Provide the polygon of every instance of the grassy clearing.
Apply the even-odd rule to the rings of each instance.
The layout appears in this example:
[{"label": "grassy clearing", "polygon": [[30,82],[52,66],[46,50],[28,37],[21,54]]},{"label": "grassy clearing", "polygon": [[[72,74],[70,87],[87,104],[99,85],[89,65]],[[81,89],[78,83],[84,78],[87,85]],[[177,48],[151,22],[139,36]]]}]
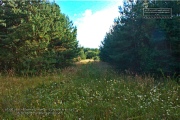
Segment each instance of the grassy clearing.
[{"label": "grassy clearing", "polygon": [[76,63],[77,64],[86,64],[94,62],[98,62],[100,60],[87,59],[83,60],[82,60]]},{"label": "grassy clearing", "polygon": [[153,119],[171,119],[175,120],[180,118],[180,96],[179,85],[175,82],[171,80],[164,82],[155,82],[154,78],[147,76],[136,76],[134,77],[130,75],[118,74],[114,71],[107,64],[100,62],[82,64],[76,64],[78,66],[70,67],[50,75],[35,77],[22,77],[0,76],[0,119],[34,120],[47,119],[60,119],[64,120],[75,119],[113,119],[111,120],[120,119],[136,120]]}]

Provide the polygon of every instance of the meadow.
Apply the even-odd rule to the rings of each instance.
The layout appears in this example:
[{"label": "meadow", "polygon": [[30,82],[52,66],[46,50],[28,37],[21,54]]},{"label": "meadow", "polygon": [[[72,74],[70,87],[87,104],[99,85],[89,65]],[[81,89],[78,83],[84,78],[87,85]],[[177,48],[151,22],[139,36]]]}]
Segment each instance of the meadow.
[{"label": "meadow", "polygon": [[52,119],[67,120],[119,120],[149,120],[153,119],[158,120],[178,120],[180,117],[180,86],[173,78],[167,77],[156,79],[149,75],[135,75],[120,73],[116,72],[112,67],[105,63],[101,62],[91,62],[85,63],[78,63],[72,67],[68,67],[64,69],[52,72],[54,73],[37,76],[27,77],[29,76],[20,77],[9,74],[8,76],[0,75],[0,119],[3,120],[48,120]]}]

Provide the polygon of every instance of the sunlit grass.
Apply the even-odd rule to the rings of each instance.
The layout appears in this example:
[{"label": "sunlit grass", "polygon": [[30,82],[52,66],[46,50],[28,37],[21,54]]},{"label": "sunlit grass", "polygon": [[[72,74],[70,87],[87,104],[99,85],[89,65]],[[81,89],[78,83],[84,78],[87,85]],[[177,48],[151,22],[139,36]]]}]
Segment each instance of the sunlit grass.
[{"label": "sunlit grass", "polygon": [[139,120],[150,119],[171,119],[175,120],[180,118],[180,96],[179,85],[175,81],[169,80],[165,82],[156,82],[153,77],[147,76],[136,76],[121,74],[119,74],[108,65],[102,62],[93,62],[95,63],[79,64],[73,67],[69,67],[45,76],[31,77],[0,76],[0,84],[1,82],[0,91],[0,119],[17,119],[21,120],[26,119],[30,120],[35,119],[71,119],[113,119],[111,120],[120,119],[135,119]]},{"label": "sunlit grass", "polygon": [[77,64],[86,64],[94,62],[99,62],[99,60],[87,59],[83,60],[82,60],[76,63]]}]

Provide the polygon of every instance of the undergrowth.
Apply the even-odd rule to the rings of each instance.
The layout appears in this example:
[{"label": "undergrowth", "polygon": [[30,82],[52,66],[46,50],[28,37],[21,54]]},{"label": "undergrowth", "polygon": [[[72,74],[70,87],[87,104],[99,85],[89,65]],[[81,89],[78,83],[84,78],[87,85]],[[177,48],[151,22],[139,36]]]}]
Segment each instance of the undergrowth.
[{"label": "undergrowth", "polygon": [[95,62],[82,65],[78,64],[77,66],[65,68],[65,69],[57,71],[53,73],[36,77],[28,77],[4,76],[0,75],[0,119],[35,120],[45,119],[46,120],[52,119],[69,120],[73,119],[84,120],[95,119],[100,120],[109,119],[113,120],[118,119],[138,120],[151,119],[169,119],[178,120],[180,117],[180,97],[179,84],[169,78],[163,82],[156,82],[152,76],[136,76],[121,74],[118,73],[105,63],[101,62]]}]

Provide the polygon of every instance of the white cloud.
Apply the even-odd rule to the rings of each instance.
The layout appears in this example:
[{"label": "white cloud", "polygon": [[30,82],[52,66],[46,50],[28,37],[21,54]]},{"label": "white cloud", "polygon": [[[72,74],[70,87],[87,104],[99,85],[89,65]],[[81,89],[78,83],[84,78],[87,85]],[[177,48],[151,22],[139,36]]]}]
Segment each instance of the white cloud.
[{"label": "white cloud", "polygon": [[92,11],[87,9],[83,15],[84,17],[88,17],[92,15]]},{"label": "white cloud", "polygon": [[93,11],[89,9],[88,9],[82,14],[80,18],[79,18],[74,22],[77,27],[77,40],[78,40],[80,45],[86,47],[94,48],[98,48],[103,40],[105,36],[106,32],[108,32],[111,25],[112,27],[114,19],[115,18],[119,16],[118,7],[120,5],[119,3],[112,6],[107,6],[109,7],[102,9],[104,10],[97,11],[93,13]]}]

